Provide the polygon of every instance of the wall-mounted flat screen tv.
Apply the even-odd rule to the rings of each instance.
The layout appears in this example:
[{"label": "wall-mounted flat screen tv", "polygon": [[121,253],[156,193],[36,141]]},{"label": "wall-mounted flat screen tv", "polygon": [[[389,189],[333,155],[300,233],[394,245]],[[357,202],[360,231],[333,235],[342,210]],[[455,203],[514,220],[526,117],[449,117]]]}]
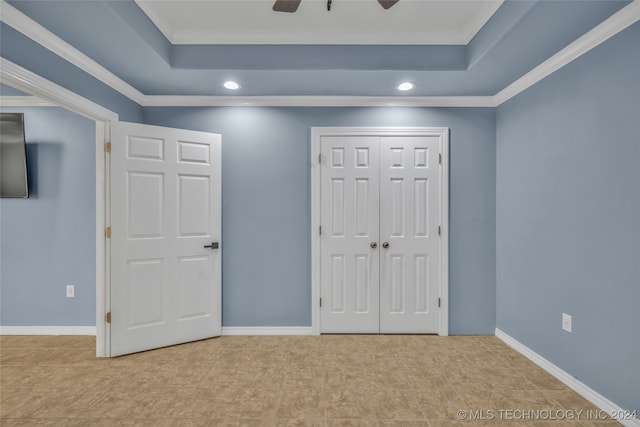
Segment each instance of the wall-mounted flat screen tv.
[{"label": "wall-mounted flat screen tv", "polygon": [[27,175],[26,154],[26,148],[24,126],[24,115],[21,113],[0,113],[0,197],[21,198],[29,198]]}]

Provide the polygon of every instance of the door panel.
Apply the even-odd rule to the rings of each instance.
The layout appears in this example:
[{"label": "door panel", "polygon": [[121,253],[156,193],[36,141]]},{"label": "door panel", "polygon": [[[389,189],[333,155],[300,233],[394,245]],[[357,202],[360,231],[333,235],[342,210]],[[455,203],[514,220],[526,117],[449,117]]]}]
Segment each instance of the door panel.
[{"label": "door panel", "polygon": [[212,277],[212,267],[213,261],[209,255],[203,255],[199,256],[187,256],[179,257],[179,285],[178,308],[178,317],[179,321],[202,317],[206,317],[209,313],[209,303],[212,299],[211,288],[206,281],[201,280],[201,277]]},{"label": "door panel", "polygon": [[128,189],[127,193],[128,233],[129,239],[162,238],[164,219],[164,175],[157,173],[127,172],[127,179]]},{"label": "door panel", "polygon": [[133,260],[128,261],[128,305],[129,309],[128,318],[128,328],[137,328],[152,325],[163,324],[166,320],[166,311],[164,298],[165,276],[165,264],[162,258],[155,259]]},{"label": "door panel", "polygon": [[202,176],[186,175],[180,174],[178,177],[178,237],[207,237],[211,236],[210,225],[211,188],[209,176]]},{"label": "door panel", "polygon": [[[404,302],[405,304],[406,283],[404,278],[405,274],[404,261],[404,256],[400,254],[389,255],[389,263],[390,267],[388,288],[390,288],[390,298],[387,304],[380,304],[386,306],[388,303],[390,308],[389,312],[396,314],[403,314],[405,311]],[[385,298],[387,295],[385,294],[381,297]]]},{"label": "door panel", "polygon": [[380,333],[437,333],[439,326],[438,299],[439,277],[439,249],[440,245],[438,233],[439,215],[439,194],[440,178],[438,164],[440,137],[419,136],[412,137],[380,137],[380,240],[389,244],[388,248],[382,248],[380,255]]},{"label": "door panel", "polygon": [[111,159],[111,224],[112,236],[110,241],[111,279],[111,356],[118,355],[220,335],[221,331],[220,249],[212,250],[203,246],[219,240],[221,232],[221,179],[220,158],[221,140],[219,135],[129,123],[113,123]]},{"label": "door panel", "polygon": [[321,222],[326,225],[321,236],[321,294],[323,299],[321,331],[327,333],[353,332],[362,333],[377,333],[379,329],[379,249],[370,247],[371,242],[379,242],[379,152],[378,137],[323,137],[321,141],[321,154],[324,163],[321,188]]}]

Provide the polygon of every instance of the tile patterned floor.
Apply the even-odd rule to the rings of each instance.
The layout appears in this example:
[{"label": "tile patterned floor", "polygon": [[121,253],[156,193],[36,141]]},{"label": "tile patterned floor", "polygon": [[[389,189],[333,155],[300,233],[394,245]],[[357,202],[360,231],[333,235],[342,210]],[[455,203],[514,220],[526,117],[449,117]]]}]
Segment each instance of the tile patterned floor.
[{"label": "tile patterned floor", "polygon": [[[223,337],[110,359],[95,359],[95,337],[0,336],[0,426],[244,426],[392,426],[431,427],[486,424],[576,426],[606,427],[620,424],[608,419],[600,419],[598,409],[494,337],[455,337],[380,335],[325,335],[298,337]],[[556,418],[553,422],[536,420],[550,417]]]}]

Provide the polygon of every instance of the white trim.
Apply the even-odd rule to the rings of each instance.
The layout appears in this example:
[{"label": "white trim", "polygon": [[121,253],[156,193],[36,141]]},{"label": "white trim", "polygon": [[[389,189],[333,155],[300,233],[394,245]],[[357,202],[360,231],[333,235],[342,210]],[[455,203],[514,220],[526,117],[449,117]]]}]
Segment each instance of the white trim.
[{"label": "white trim", "polygon": [[[580,395],[608,414],[620,414],[625,413],[625,410],[616,404],[589,387],[537,353],[498,328],[495,331],[495,336],[520,353]],[[640,427],[640,418],[633,420],[617,420],[622,424],[629,427]]]},{"label": "white trim", "polygon": [[640,19],[640,0],[635,0],[585,34],[502,90],[493,97],[496,106],[500,105],[561,68],[636,22]]},{"label": "white trim", "polygon": [[96,326],[0,326],[0,335],[87,335],[96,336]]},{"label": "white trim", "polygon": [[246,336],[249,335],[253,336],[264,335],[275,335],[279,336],[290,335],[312,335],[312,327],[222,327],[222,335],[225,336],[242,335]]},{"label": "white trim", "polygon": [[321,168],[318,162],[318,156],[321,150],[320,145],[321,136],[329,135],[336,136],[360,135],[385,136],[403,136],[438,135],[441,139],[441,149],[443,157],[441,171],[441,225],[442,229],[441,240],[441,280],[439,292],[441,301],[439,336],[448,336],[448,318],[449,310],[448,297],[449,279],[448,270],[449,266],[448,247],[449,231],[448,222],[448,200],[449,186],[448,173],[449,151],[449,128],[443,127],[311,127],[310,165],[311,183],[311,283],[312,287],[311,291],[312,331],[314,335],[319,335],[321,322],[319,306],[320,290],[320,244],[321,240],[318,232],[320,225],[320,198]]},{"label": "white trim", "polygon": [[440,271],[441,282],[440,289],[441,306],[440,315],[440,336],[449,336],[449,229],[448,225],[449,211],[449,128],[441,128],[441,141],[442,163],[440,170],[441,191],[440,192],[440,223],[441,229],[440,248],[441,252]]},{"label": "white trim", "polygon": [[321,281],[320,272],[321,242],[319,234],[321,205],[320,201],[321,191],[321,166],[318,161],[318,157],[321,152],[321,136],[326,128],[311,127],[311,134],[310,161],[311,193],[310,197],[311,201],[311,228],[310,232],[311,240],[311,307],[312,329],[313,335],[320,335],[320,326],[321,324],[319,302]]},{"label": "white trim", "polygon": [[[0,82],[8,85],[14,88],[38,97],[44,100],[63,107],[83,116],[95,120],[106,121],[118,119],[118,115],[94,102],[87,99],[8,60],[4,57],[0,57]],[[2,3],[3,8],[6,3]]]},{"label": "white trim", "polygon": [[140,105],[144,97],[141,92],[77,49],[5,1],[0,0],[0,8],[2,12],[0,19],[5,23],[34,41],[87,73]]},{"label": "white trim", "polygon": [[300,107],[495,107],[493,96],[378,96],[188,96],[155,95],[146,96],[142,105],[146,107],[155,106],[238,106],[253,107],[257,106]]},{"label": "white trim", "polygon": [[108,157],[105,152],[105,145],[110,139],[110,123],[96,121],[96,128],[96,213],[96,330],[96,357],[108,357],[110,353],[110,325],[106,323],[105,314],[110,310],[109,285],[109,255],[105,233],[105,228],[108,223],[108,186],[109,172]]},{"label": "white trim", "polygon": [[0,106],[5,107],[46,107],[57,106],[49,101],[42,100],[41,98],[34,96],[0,96]]}]

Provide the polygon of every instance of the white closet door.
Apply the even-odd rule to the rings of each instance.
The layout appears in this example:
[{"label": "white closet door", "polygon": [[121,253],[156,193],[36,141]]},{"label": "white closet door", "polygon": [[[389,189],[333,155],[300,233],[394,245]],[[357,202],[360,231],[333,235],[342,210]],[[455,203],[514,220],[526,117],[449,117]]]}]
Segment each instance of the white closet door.
[{"label": "white closet door", "polygon": [[440,244],[438,230],[439,223],[440,175],[438,159],[441,148],[439,136],[408,136],[404,137],[380,137],[380,195],[381,199],[380,216],[381,261],[380,272],[380,333],[437,333],[439,329],[439,312],[438,307],[440,268]]},{"label": "white closet door", "polygon": [[378,333],[379,327],[379,137],[346,137],[337,136],[321,138],[322,173],[321,184],[321,295],[322,299],[321,316],[321,333]]},{"label": "white closet door", "polygon": [[220,335],[221,329],[221,249],[211,242],[219,242],[221,234],[221,135],[129,123],[113,123],[111,159],[111,276],[111,356],[140,351]]}]

